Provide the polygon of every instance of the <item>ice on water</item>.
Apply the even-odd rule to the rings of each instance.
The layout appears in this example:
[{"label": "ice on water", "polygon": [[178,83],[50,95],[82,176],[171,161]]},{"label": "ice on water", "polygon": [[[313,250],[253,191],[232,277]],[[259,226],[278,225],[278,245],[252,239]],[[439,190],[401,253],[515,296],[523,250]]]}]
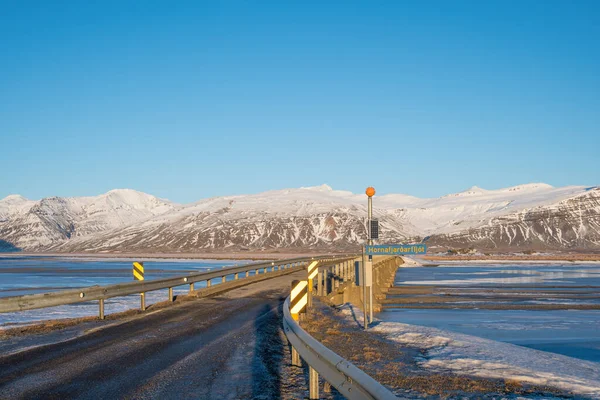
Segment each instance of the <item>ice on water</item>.
[{"label": "ice on water", "polygon": [[[0,258],[0,297],[39,293],[100,285],[101,286],[132,281],[131,260],[112,260],[69,258],[12,257],[14,258]],[[0,329],[12,326],[53,319],[93,316],[98,314],[98,302],[96,301],[11,313],[0,313]],[[145,260],[146,279],[156,279],[205,271],[226,266],[239,265],[249,262],[242,260]],[[105,300],[105,312],[108,314],[140,307],[140,295],[124,296]],[[168,289],[145,293],[147,306],[168,299]],[[187,293],[189,289],[187,285],[173,288],[174,295]],[[194,287],[198,289],[205,286],[205,282],[197,282]]]}]

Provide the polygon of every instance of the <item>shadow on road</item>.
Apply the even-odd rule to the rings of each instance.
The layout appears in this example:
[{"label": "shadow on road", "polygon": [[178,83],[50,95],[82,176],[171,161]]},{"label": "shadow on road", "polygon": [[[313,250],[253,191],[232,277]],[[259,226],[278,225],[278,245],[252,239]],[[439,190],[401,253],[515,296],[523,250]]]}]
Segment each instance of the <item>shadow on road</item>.
[{"label": "shadow on road", "polygon": [[284,351],[284,345],[280,333],[280,329],[282,314],[282,303],[277,306],[265,305],[258,314],[254,324],[256,339],[252,364],[252,379],[253,383],[252,394],[252,399],[276,399],[280,398],[281,381],[280,374]]}]

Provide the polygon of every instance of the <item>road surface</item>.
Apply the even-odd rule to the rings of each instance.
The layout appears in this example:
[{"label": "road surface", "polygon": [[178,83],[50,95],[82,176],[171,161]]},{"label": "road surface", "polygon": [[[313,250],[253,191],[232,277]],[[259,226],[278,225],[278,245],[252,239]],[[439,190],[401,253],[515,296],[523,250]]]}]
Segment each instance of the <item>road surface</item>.
[{"label": "road surface", "polygon": [[81,336],[64,342],[46,345],[6,356],[0,356],[0,399],[22,398],[139,399],[158,399],[205,398],[209,399],[278,398],[281,394],[280,370],[287,361],[284,357],[287,344],[280,331],[280,310],[283,299],[288,296],[292,279],[300,279],[305,272],[301,271],[232,290],[218,297],[187,302],[148,314],[144,317],[115,323],[93,330]]}]

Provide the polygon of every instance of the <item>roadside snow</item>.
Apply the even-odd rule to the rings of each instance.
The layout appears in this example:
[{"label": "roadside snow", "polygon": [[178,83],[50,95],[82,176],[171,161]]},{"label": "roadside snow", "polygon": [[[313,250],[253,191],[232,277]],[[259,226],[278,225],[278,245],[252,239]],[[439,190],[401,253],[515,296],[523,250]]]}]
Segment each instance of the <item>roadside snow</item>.
[{"label": "roadside snow", "polygon": [[[419,365],[433,372],[475,376],[486,378],[511,379],[538,385],[545,385],[572,392],[576,394],[600,399],[600,363],[585,361],[561,355],[481,338],[474,336],[446,331],[439,329],[393,322],[376,321],[376,325],[370,330],[382,334],[400,345],[422,349],[424,356],[417,360]],[[362,322],[362,311],[347,304],[340,308],[347,319]]]},{"label": "roadside snow", "polygon": [[402,268],[411,267],[420,267],[424,265],[420,262],[411,257],[405,256],[402,257],[404,264],[401,265]]}]

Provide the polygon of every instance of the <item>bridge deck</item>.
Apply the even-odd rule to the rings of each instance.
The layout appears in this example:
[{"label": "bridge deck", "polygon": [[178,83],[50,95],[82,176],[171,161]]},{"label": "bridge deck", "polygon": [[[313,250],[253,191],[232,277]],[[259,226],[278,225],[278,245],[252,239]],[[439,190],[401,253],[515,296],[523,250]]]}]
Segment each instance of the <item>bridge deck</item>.
[{"label": "bridge deck", "polygon": [[280,397],[280,366],[288,362],[283,357],[285,344],[278,332],[281,326],[280,309],[283,300],[289,293],[291,281],[307,274],[302,271],[232,290],[218,297],[200,299],[164,309],[138,318],[106,326],[65,342],[42,346],[0,358],[0,392],[3,398],[190,398],[227,398]]}]

